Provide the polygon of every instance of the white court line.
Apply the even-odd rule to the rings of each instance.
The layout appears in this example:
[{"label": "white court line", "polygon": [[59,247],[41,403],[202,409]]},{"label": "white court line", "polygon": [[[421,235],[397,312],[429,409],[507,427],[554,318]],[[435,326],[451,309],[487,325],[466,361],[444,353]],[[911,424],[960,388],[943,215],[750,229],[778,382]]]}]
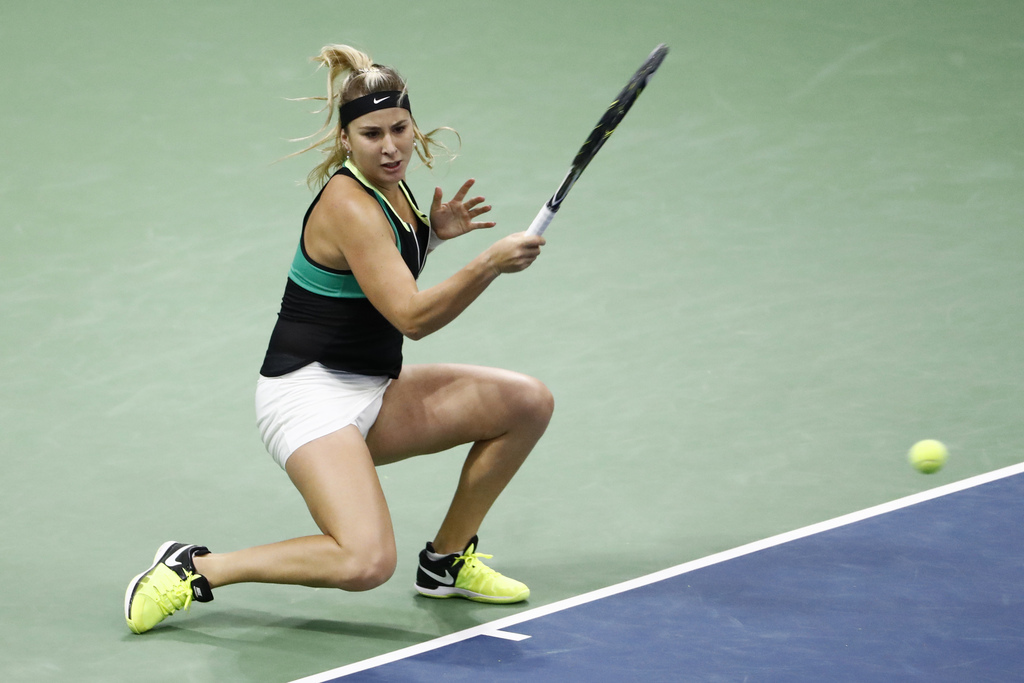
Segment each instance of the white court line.
[{"label": "white court line", "polygon": [[527,635],[498,630],[484,632],[484,635],[512,641],[522,641],[530,638],[531,636]]},{"label": "white court line", "polygon": [[566,599],[365,660],[295,680],[290,683],[320,683],[434,650],[482,635],[521,639],[519,634],[503,632],[505,628],[561,611],[756,552],[824,532],[917,504],[1015,475],[1024,473],[1024,462],[908,496],[903,498],[738,547],[634,579]]}]

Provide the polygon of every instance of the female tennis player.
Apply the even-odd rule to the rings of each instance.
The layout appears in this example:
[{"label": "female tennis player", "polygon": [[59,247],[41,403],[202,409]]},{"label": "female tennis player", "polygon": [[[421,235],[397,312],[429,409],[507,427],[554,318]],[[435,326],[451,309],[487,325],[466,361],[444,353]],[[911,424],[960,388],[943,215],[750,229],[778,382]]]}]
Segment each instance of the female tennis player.
[{"label": "female tennis player", "polygon": [[321,533],[227,553],[214,553],[199,545],[169,542],[160,546],[150,567],[130,581],[125,600],[126,621],[134,633],[146,632],[180,608],[211,600],[215,588],[241,582],[265,582],[362,591],[379,586],[391,577],[398,561],[392,520],[374,467],[471,443],[448,513],[420,555],[415,587],[420,594],[436,598],[459,597],[482,602],[511,603],[528,598],[528,587],[489,568],[480,558],[477,533],[487,512],[545,431],[553,409],[553,398],[541,381],[508,371],[462,365],[402,365],[402,337],[417,339],[439,330],[466,309],[500,274],[523,271],[535,261],[545,240],[519,233],[500,239],[448,279],[421,292],[415,283],[429,251],[445,240],[495,225],[478,219],[490,210],[483,197],[466,198],[475,181],[469,179],[447,203],[437,187],[427,215],[420,210],[404,179],[414,151],[428,167],[433,160],[434,134],[423,134],[413,119],[405,80],[392,68],[376,64],[366,54],[345,45],[331,45],[315,59],[328,68],[326,136],[308,149],[325,148],[325,160],[309,174],[312,186],[322,186],[308,210],[257,386],[256,405],[259,429],[267,449],[301,493]]}]

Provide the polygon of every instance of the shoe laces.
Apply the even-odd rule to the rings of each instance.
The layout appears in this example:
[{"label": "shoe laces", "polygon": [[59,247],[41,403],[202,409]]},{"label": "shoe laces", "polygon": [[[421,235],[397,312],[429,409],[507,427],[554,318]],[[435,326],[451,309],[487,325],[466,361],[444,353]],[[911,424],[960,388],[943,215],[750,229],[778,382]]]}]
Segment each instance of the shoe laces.
[{"label": "shoe laces", "polygon": [[455,558],[455,565],[460,561],[464,562],[464,567],[472,571],[484,571],[493,573],[497,573],[478,559],[480,558],[492,559],[494,555],[479,553],[475,552],[475,546],[472,551],[468,550]]},{"label": "shoe laces", "polygon": [[200,575],[189,572],[184,580],[165,575],[149,577],[151,583],[157,584],[154,597],[157,604],[165,615],[169,615],[180,609],[188,610],[193,600],[192,584]]}]

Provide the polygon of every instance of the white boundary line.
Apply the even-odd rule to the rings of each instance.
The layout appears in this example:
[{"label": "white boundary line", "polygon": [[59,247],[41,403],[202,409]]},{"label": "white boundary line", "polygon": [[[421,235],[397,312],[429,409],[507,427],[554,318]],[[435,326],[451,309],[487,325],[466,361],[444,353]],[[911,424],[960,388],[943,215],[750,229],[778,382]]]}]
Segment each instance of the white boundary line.
[{"label": "white boundary line", "polygon": [[486,632],[486,635],[502,639],[514,641],[522,641],[530,638],[532,636],[498,630]]},{"label": "white boundary line", "polygon": [[1018,474],[1024,473],[1024,462],[1011,466],[911,495],[903,498],[738,547],[634,579],[566,599],[378,656],[321,673],[298,679],[290,683],[320,683],[434,650],[481,635],[508,637],[506,633],[498,633],[505,628],[686,573],[877,516]]}]

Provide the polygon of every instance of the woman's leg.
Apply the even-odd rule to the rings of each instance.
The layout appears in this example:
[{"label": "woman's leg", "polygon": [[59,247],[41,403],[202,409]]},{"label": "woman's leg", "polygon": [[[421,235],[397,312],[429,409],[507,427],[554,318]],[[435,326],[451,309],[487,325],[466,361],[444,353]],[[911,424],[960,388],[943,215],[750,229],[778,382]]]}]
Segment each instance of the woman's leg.
[{"label": "woman's leg", "polygon": [[[396,551],[391,518],[374,466],[472,443],[448,512],[432,545],[440,555],[462,551],[476,534],[485,515],[545,431],[553,409],[552,395],[539,381],[512,372],[457,365],[408,366],[386,392],[378,420],[365,441],[356,427],[350,426],[302,446],[288,460],[286,468],[322,533],[224,554],[187,555],[187,572],[177,560],[174,569],[159,562],[131,582],[125,604],[127,625],[137,633],[147,631],[175,611],[188,606],[193,596],[194,569],[212,588],[240,582],[263,582],[367,590],[388,581],[396,566]],[[505,585],[522,586],[522,594],[472,594],[487,601],[517,601],[529,594],[525,586],[513,581]],[[486,580],[499,575],[487,569]]]},{"label": "woman's leg", "polygon": [[355,427],[349,427],[304,445],[287,460],[287,472],[302,495],[322,535],[303,537],[223,554],[196,556],[196,569],[214,587],[241,582],[265,582],[364,590],[380,585],[391,576],[397,559],[390,515],[374,466],[472,443],[450,507],[433,543],[438,553],[460,552],[477,532],[482,520],[545,430],[554,405],[550,392],[539,381],[513,372],[460,365],[407,366],[387,390],[379,416],[365,443]]},{"label": "woman's leg", "polygon": [[452,502],[433,542],[436,551],[443,554],[462,551],[477,532],[486,514],[545,431],[553,410],[553,398],[549,390],[538,380],[513,372],[472,366],[446,364],[407,366],[387,390],[380,414],[366,441],[375,463],[380,465],[419,455],[439,452],[462,444],[471,443]]},{"label": "woman's leg", "polygon": [[212,587],[241,582],[263,582],[339,588],[352,591],[367,590],[383,584],[393,573],[396,562],[395,541],[389,512],[369,451],[357,428],[350,426],[302,446],[291,455],[286,464],[287,472],[304,499],[314,520],[323,533],[227,553],[196,556],[194,561],[197,572],[206,577]]}]

